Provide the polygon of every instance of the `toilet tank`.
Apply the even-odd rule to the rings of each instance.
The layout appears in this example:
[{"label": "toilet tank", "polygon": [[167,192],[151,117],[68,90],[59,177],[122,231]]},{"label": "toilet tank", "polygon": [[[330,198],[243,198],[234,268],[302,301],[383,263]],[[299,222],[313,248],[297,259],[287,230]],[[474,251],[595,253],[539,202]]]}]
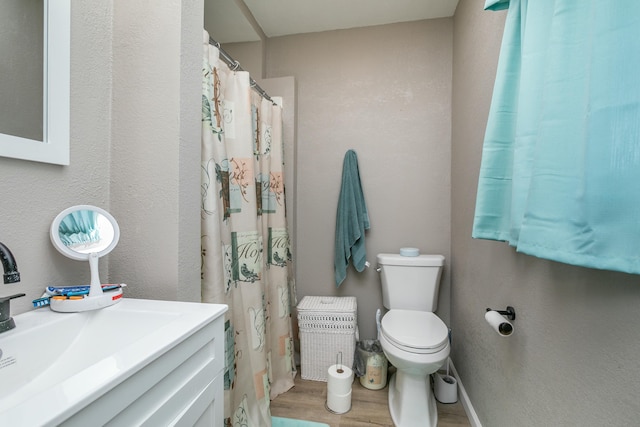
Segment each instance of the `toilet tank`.
[{"label": "toilet tank", "polygon": [[377,260],[382,286],[383,305],[388,309],[404,309],[434,312],[437,308],[440,280],[444,259],[443,255],[432,255],[404,256],[397,254],[378,254]]}]

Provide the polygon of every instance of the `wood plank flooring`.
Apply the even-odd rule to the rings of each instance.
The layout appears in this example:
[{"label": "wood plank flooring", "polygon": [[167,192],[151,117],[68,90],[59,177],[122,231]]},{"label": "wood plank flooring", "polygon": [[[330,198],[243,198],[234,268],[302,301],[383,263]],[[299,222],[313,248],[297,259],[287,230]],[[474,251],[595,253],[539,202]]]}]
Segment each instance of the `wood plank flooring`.
[{"label": "wood plank flooring", "polygon": [[[299,371],[295,381],[295,386],[287,392],[279,396],[271,402],[271,412],[272,416],[307,420],[326,423],[333,427],[353,427],[376,426],[394,427],[388,409],[388,386],[380,390],[372,390],[364,388],[357,379],[353,382],[352,391],[352,405],[351,410],[344,414],[339,415],[329,412],[325,407],[327,391],[327,386],[325,382],[305,380],[301,379]],[[438,427],[450,427],[471,426],[460,401],[454,404],[442,404],[438,402]]]}]

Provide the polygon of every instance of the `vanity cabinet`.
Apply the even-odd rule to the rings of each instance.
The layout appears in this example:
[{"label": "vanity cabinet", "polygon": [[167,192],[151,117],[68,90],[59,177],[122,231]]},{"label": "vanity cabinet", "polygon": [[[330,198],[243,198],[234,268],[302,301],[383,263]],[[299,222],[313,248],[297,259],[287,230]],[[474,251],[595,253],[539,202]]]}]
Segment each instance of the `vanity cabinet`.
[{"label": "vanity cabinet", "polygon": [[62,426],[84,426],[102,424],[112,426],[222,426],[223,420],[224,333],[224,316],[221,315],[149,364],[64,422]]},{"label": "vanity cabinet", "polygon": [[122,298],[119,303],[99,310],[71,313],[61,313],[42,308],[14,316],[16,328],[3,333],[0,339],[0,382],[4,388],[0,395],[0,426],[22,427],[89,426],[223,426],[224,316],[227,305]]}]

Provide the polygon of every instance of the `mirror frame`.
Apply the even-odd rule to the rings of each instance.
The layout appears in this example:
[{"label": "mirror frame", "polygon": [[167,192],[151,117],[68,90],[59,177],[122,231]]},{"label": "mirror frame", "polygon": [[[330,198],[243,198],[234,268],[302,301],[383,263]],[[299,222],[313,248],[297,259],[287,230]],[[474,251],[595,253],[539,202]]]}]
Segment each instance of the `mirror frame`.
[{"label": "mirror frame", "polygon": [[50,228],[50,237],[54,247],[61,253],[69,258],[76,260],[89,260],[91,253],[83,253],[75,251],[67,247],[62,241],[59,234],[59,228],[62,221],[69,214],[76,211],[87,210],[94,211],[104,216],[111,224],[114,230],[114,234],[112,242],[106,248],[101,251],[97,252],[97,258],[103,257],[112,251],[119,242],[120,232],[119,226],[116,220],[110,213],[103,209],[92,205],[76,205],[68,208],[59,213],[54,219]]},{"label": "mirror frame", "polygon": [[0,133],[0,156],[46,163],[69,165],[70,161],[69,147],[70,129],[70,0],[43,0],[44,8],[44,30],[45,38],[44,42],[43,79],[43,141],[39,141]]}]

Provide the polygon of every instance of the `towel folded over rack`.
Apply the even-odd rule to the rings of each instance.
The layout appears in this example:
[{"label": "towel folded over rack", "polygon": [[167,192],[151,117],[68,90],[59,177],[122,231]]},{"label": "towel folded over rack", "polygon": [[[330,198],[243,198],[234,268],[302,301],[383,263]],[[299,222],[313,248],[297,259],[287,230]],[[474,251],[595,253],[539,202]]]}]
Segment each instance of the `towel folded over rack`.
[{"label": "towel folded over rack", "polygon": [[348,150],[344,156],[341,188],[337,207],[335,241],[335,257],[334,261],[336,286],[339,287],[346,277],[350,257],[357,272],[364,271],[366,261],[365,230],[370,228],[369,217],[360,180],[357,156],[354,150]]}]

